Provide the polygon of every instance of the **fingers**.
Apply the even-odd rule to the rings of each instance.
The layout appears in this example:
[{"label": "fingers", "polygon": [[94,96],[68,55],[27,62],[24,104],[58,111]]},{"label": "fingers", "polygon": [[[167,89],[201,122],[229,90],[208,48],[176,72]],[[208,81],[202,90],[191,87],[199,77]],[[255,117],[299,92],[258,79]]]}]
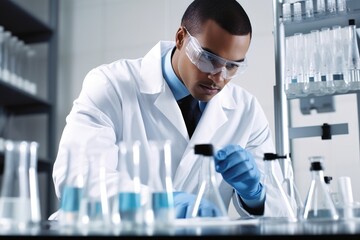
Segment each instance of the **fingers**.
[{"label": "fingers", "polygon": [[215,156],[215,159],[219,160],[223,160],[227,158],[227,157],[233,153],[238,151],[242,151],[244,149],[238,145],[227,145],[227,146],[217,152]]}]

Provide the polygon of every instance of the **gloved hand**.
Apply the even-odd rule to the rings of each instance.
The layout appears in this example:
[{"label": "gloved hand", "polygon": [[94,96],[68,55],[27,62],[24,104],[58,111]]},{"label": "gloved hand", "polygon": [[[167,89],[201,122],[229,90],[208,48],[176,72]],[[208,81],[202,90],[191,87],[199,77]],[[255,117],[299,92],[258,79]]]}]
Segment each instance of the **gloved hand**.
[{"label": "gloved hand", "polygon": [[215,166],[217,172],[221,173],[225,181],[232,186],[243,199],[251,200],[260,196],[263,187],[260,183],[260,173],[254,160],[251,154],[247,151],[238,145],[228,145],[217,152],[214,157],[215,159]]},{"label": "gloved hand", "polygon": [[[192,216],[192,212],[196,199],[196,195],[184,192],[174,192],[173,194],[174,200],[174,204],[175,208],[176,218],[191,218]],[[220,216],[220,212],[214,204],[209,201],[205,200],[207,199],[202,199],[201,203],[200,203],[198,212],[198,216],[203,217],[213,217]]]}]

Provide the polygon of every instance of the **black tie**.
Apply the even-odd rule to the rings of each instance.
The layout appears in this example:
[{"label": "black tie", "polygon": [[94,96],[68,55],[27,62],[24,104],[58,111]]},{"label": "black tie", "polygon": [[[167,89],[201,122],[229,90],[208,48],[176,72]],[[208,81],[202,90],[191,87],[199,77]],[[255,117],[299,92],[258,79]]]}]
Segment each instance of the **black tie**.
[{"label": "black tie", "polygon": [[181,110],[187,129],[190,138],[191,138],[194,131],[201,116],[201,112],[199,106],[199,101],[193,98],[191,94],[177,101]]}]

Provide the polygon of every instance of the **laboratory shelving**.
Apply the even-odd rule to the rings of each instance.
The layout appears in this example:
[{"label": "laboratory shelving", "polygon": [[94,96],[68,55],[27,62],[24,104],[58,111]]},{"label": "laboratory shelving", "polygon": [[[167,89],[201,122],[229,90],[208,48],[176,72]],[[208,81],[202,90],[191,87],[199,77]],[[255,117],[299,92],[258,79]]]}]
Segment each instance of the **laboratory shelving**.
[{"label": "laboratory shelving", "polygon": [[[51,174],[52,170],[52,165],[55,158],[56,146],[55,141],[56,120],[55,122],[56,106],[56,78],[57,74],[56,70],[57,60],[57,29],[58,7],[58,0],[48,0],[48,12],[49,20],[47,24],[42,21],[23,6],[15,1],[7,0],[0,0],[0,25],[27,44],[47,44],[46,85],[46,97],[42,97],[36,94],[31,94],[23,90],[4,81],[0,81],[0,107],[5,110],[7,116],[15,117],[18,116],[44,114],[46,115],[46,126],[38,130],[44,133],[46,140],[46,156],[38,160],[38,173],[46,173],[46,184],[40,191],[46,200],[42,205],[42,211],[44,216],[49,216],[52,211],[51,200],[53,194]],[[4,153],[0,152],[0,170],[2,173],[4,162]],[[28,128],[32,128],[30,122]]]},{"label": "laboratory shelving", "polygon": [[[304,97],[293,98],[291,99],[286,96],[285,91],[285,38],[296,33],[308,33],[312,30],[324,27],[330,27],[337,25],[343,27],[348,25],[349,19],[354,19],[359,29],[360,17],[360,1],[356,0],[347,0],[347,9],[346,13],[331,14],[327,14],[320,16],[315,16],[309,20],[305,18],[300,21],[283,21],[282,12],[282,5],[285,0],[273,0],[274,20],[275,67],[276,77],[276,82],[274,88],[274,111],[275,115],[276,147],[277,152],[281,154],[287,154],[291,153],[291,139],[294,138],[290,135],[292,128],[290,122],[290,101],[308,98],[320,98],[317,96],[311,95]],[[360,125],[360,94],[359,90],[353,90],[345,93],[335,93],[327,96],[347,94],[356,94],[357,98],[358,113],[359,127]],[[342,126],[342,134],[346,133],[347,129],[347,126]],[[294,3],[299,1],[290,1]]]}]

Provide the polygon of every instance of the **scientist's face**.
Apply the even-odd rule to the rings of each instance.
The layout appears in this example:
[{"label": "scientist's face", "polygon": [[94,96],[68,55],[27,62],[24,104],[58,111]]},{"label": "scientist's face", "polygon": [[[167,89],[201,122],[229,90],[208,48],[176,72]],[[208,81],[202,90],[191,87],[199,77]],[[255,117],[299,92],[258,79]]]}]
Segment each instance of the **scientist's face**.
[{"label": "scientist's face", "polygon": [[245,56],[248,50],[250,43],[250,34],[243,36],[233,35],[229,33],[212,20],[208,20],[202,27],[202,33],[193,35],[183,26],[179,28],[176,34],[176,50],[172,59],[172,64],[175,72],[179,78],[184,84],[192,95],[199,100],[207,102],[221,90],[230,80],[233,76],[240,72],[245,66]]}]

